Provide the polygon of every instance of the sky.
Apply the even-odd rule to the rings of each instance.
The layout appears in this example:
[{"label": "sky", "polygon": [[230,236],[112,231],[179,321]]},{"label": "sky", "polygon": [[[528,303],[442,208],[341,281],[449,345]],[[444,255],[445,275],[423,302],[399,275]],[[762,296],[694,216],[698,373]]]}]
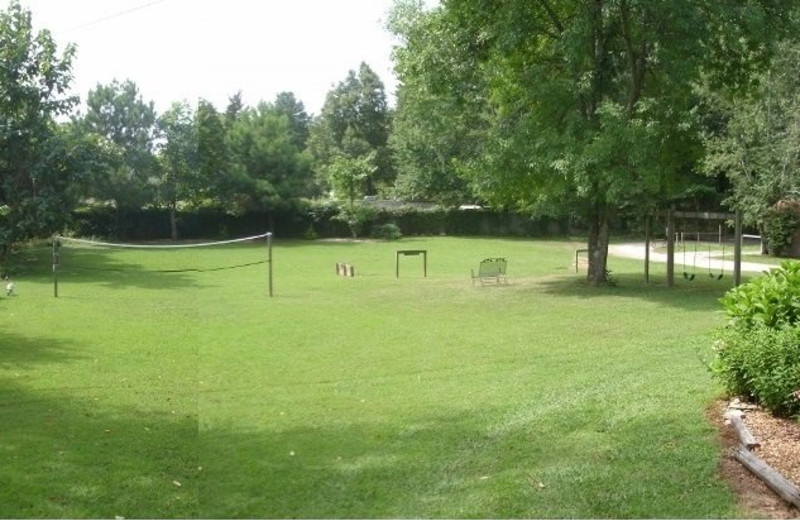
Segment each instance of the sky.
[{"label": "sky", "polygon": [[[144,100],[154,102],[158,113],[166,110],[172,102],[185,100],[194,106],[200,97],[210,101],[222,112],[227,105],[229,97],[240,90],[245,105],[254,105],[261,101],[273,101],[278,93],[290,90],[310,114],[319,114],[327,92],[346,77],[349,70],[357,70],[362,61],[367,63],[382,79],[391,105],[396,82],[390,56],[394,39],[384,27],[392,0],[21,0],[21,4],[32,12],[34,29],[49,29],[61,51],[69,42],[78,46],[73,66],[73,92],[84,102],[88,92],[97,85],[130,79],[136,83]],[[3,10],[10,0],[0,0]]]}]

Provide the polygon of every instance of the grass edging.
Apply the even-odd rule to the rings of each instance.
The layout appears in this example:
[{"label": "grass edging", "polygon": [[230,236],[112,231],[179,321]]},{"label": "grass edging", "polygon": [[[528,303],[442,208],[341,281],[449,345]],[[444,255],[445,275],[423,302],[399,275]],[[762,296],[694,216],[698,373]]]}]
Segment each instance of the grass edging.
[{"label": "grass edging", "polygon": [[737,448],[733,449],[732,456],[784,500],[800,510],[800,489],[787,479],[778,471],[773,468],[759,457],[750,451],[752,448],[761,445],[755,439],[743,421],[744,412],[731,404],[725,414],[728,424],[733,427],[741,442]]}]

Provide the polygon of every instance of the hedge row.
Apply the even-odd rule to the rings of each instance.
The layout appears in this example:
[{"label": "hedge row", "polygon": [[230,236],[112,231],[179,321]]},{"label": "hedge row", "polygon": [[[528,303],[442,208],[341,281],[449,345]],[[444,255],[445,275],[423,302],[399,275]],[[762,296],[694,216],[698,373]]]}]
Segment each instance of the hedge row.
[{"label": "hedge row", "polygon": [[[340,210],[332,204],[304,204],[268,212],[253,212],[237,215],[214,209],[183,211],[178,214],[177,221],[178,234],[180,239],[222,239],[253,235],[271,231],[282,238],[306,238],[310,237],[329,238],[351,236],[351,230],[345,222],[337,219]],[[571,232],[571,220],[567,218],[558,219],[543,217],[535,218],[511,212],[500,212],[484,210],[420,209],[409,207],[373,208],[362,229],[368,230],[386,224],[396,224],[404,235],[499,236],[540,237],[565,235]],[[90,208],[74,212],[70,231],[79,236],[89,236],[120,240],[153,240],[170,238],[170,218],[168,210],[150,209],[138,211],[119,212],[112,208]]]}]

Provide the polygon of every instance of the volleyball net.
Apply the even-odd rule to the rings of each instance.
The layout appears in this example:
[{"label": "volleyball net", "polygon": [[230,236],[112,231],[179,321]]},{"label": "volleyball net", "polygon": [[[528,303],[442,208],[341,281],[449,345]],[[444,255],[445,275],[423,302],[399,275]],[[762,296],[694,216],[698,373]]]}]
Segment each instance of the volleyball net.
[{"label": "volleyball net", "polygon": [[54,295],[58,296],[59,277],[63,280],[68,276],[89,276],[91,272],[98,276],[114,276],[114,273],[161,275],[185,273],[208,273],[239,269],[266,267],[269,286],[269,295],[272,296],[272,233],[255,235],[227,240],[204,242],[160,243],[156,242],[138,243],[106,242],[89,238],[58,236],[53,240]]}]

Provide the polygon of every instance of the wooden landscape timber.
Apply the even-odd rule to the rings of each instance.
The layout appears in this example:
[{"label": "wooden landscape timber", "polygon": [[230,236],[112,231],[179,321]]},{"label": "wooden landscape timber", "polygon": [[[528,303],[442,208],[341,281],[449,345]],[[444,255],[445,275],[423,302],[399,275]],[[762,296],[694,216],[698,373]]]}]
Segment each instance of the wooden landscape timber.
[{"label": "wooden landscape timber", "polygon": [[760,442],[757,441],[745,424],[742,419],[743,415],[742,411],[735,410],[726,414],[726,417],[736,433],[742,445],[749,450],[751,450],[756,447],[760,446]]},{"label": "wooden landscape timber", "polygon": [[734,451],[734,457],[783,499],[800,509],[800,490],[793,484],[761,459],[749,451],[746,447],[742,445]]},{"label": "wooden landscape timber", "polygon": [[724,417],[726,421],[734,430],[739,438],[740,444],[733,452],[732,456],[752,473],[761,480],[781,498],[800,510],[800,489],[750,450],[762,445],[752,434],[743,419],[745,415],[741,408],[752,406],[743,404],[737,399],[730,403]]}]

